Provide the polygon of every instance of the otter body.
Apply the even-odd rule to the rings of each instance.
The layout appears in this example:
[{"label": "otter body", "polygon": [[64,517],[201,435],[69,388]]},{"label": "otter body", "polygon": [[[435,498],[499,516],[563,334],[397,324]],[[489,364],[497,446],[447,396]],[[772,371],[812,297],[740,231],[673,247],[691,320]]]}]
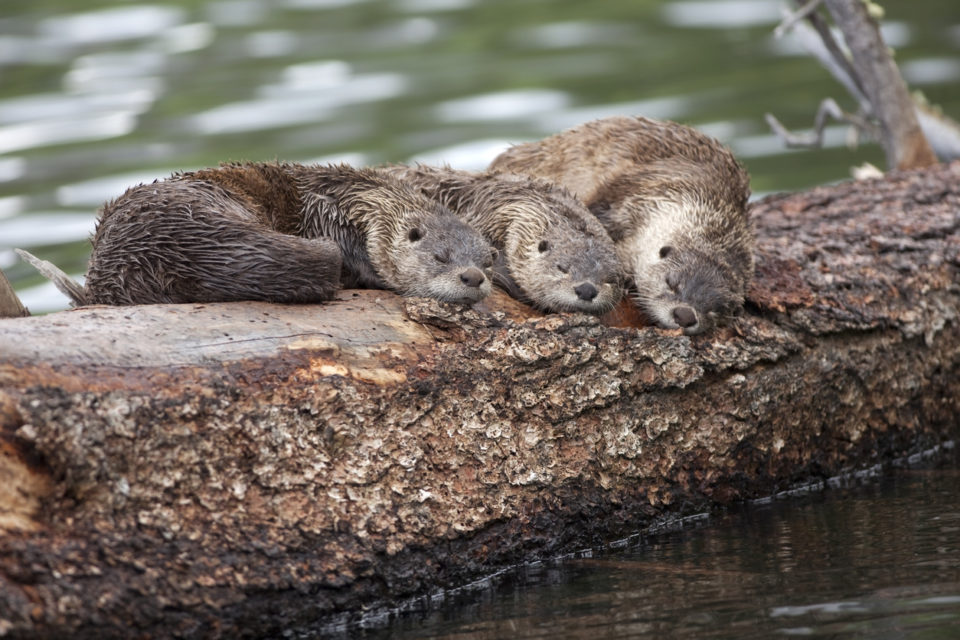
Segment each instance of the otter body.
[{"label": "otter body", "polygon": [[384,168],[449,208],[484,235],[500,252],[502,262],[498,265],[497,282],[512,295],[544,311],[577,311],[600,315],[612,308],[621,296],[621,272],[612,242],[604,229],[583,205],[566,190],[547,181],[509,173],[478,173],[437,167],[392,165]]},{"label": "otter body", "polygon": [[[429,296],[448,301],[475,302],[489,293],[491,284],[483,269],[492,263],[492,249],[478,233],[433,201],[380,171],[344,166],[312,166],[276,163],[233,164],[176,175],[162,181],[134,187],[104,207],[92,241],[93,249],[83,292],[64,290],[78,304],[126,304],[253,300],[284,302],[311,302],[329,299],[339,286],[389,288],[405,295]],[[442,252],[448,258],[442,265],[434,256]]]},{"label": "otter body", "polygon": [[638,305],[662,327],[681,328],[690,335],[710,328],[740,310],[753,267],[754,234],[747,213],[750,179],[741,165],[721,143],[691,128],[679,124],[640,117],[613,117],[587,123],[536,142],[513,146],[491,162],[491,170],[516,172],[545,178],[565,186],[582,199],[607,230],[616,245],[619,260],[632,279]]}]

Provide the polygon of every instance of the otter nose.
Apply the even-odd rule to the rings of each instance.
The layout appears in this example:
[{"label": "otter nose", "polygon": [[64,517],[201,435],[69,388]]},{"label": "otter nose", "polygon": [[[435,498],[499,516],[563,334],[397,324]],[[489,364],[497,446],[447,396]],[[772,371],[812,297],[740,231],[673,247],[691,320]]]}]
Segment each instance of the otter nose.
[{"label": "otter nose", "polygon": [[575,291],[579,299],[586,301],[592,301],[598,294],[598,290],[594,285],[588,282],[584,282],[575,287]]},{"label": "otter nose", "polygon": [[479,287],[484,282],[485,278],[484,274],[478,269],[474,267],[470,267],[460,274],[460,279],[463,283],[465,285],[469,287]]},{"label": "otter nose", "polygon": [[687,306],[678,306],[673,309],[673,318],[680,327],[687,328],[694,326],[698,322],[695,310]]}]

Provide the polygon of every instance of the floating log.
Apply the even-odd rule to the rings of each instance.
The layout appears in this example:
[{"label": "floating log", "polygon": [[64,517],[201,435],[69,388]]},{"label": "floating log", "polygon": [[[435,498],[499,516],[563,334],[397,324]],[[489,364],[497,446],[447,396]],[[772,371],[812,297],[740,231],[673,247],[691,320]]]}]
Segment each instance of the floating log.
[{"label": "floating log", "polygon": [[960,419],[960,163],[767,198],[753,207],[758,233],[757,275],[744,314],[728,327],[693,338],[653,327],[616,327],[581,314],[539,315],[499,294],[473,310],[379,291],[345,291],[329,305],[290,306],[255,303],[90,307],[37,317],[0,320],[0,634],[9,637],[270,637],[284,630],[316,628],[335,617],[461,584],[507,566],[622,538],[666,518],[771,494],[805,481],[870,466],[956,438]]}]

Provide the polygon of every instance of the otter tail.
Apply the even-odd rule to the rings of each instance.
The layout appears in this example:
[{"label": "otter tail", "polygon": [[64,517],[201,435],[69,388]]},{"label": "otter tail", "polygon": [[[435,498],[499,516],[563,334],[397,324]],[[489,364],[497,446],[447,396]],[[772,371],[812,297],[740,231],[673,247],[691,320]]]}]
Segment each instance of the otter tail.
[{"label": "otter tail", "polygon": [[45,277],[52,281],[55,286],[63,293],[70,298],[75,307],[85,304],[86,295],[84,289],[81,285],[60,269],[51,263],[40,259],[26,251],[16,248],[14,250],[20,258],[29,263],[35,268]]}]

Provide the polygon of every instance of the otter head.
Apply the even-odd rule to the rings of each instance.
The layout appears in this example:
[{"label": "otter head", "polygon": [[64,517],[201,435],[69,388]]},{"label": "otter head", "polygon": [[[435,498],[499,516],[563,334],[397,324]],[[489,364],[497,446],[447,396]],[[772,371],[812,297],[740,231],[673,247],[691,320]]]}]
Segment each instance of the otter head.
[{"label": "otter head", "polygon": [[394,238],[391,249],[398,288],[406,295],[431,297],[445,301],[472,304],[487,296],[491,290],[491,269],[497,253],[479,233],[446,210],[440,213],[430,212],[405,216],[404,226]]},{"label": "otter head", "polygon": [[632,273],[637,303],[658,325],[667,328],[681,328],[686,335],[698,334],[724,323],[742,309],[745,285],[741,277],[718,257],[718,250],[702,242],[700,246],[680,238],[673,242],[662,243],[655,247],[653,256],[638,256]]},{"label": "otter head", "polygon": [[613,244],[601,229],[599,234],[584,228],[580,228],[566,220],[554,220],[551,224],[539,226],[538,233],[524,233],[520,245],[508,252],[512,258],[510,266],[511,273],[531,304],[548,311],[576,311],[600,315],[611,309],[619,300],[622,293],[621,272]]}]

